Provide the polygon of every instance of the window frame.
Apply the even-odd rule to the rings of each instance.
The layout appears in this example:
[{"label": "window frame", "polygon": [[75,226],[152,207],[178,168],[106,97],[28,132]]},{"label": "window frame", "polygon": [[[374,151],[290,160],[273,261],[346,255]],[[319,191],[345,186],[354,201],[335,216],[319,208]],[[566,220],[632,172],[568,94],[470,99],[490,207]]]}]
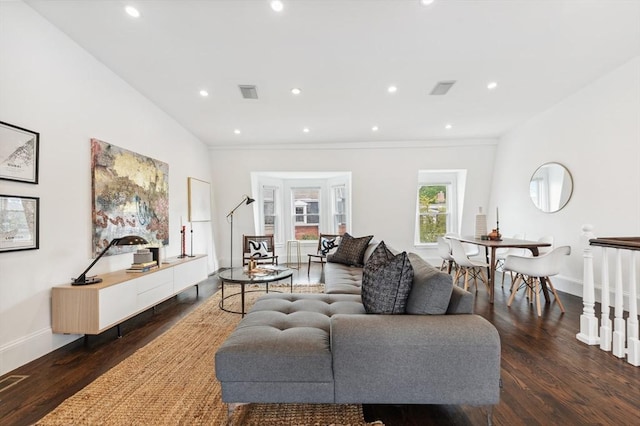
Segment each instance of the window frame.
[{"label": "window frame", "polygon": [[277,234],[280,228],[281,230],[281,215],[278,214],[278,208],[280,197],[279,193],[281,192],[279,186],[266,184],[261,186],[260,195],[258,199],[261,215],[261,235],[268,235],[266,229],[266,215],[264,210],[266,201],[265,190],[269,190],[273,191],[273,229],[274,241]]},{"label": "window frame", "polygon": [[458,233],[460,228],[460,213],[462,210],[462,202],[464,191],[464,178],[467,172],[463,170],[420,170],[418,174],[418,181],[415,198],[416,202],[414,233],[414,245],[417,247],[428,247],[437,245],[437,241],[431,242],[422,242],[420,239],[420,220],[422,215],[420,212],[420,189],[424,186],[446,186],[448,194],[446,198],[447,214],[445,234],[450,233]]},{"label": "window frame", "polygon": [[[252,190],[257,202],[254,207],[254,227],[257,235],[262,235],[265,229],[264,202],[264,187],[276,188],[275,194],[276,200],[274,208],[277,219],[274,229],[274,244],[278,247],[283,247],[286,241],[295,239],[295,210],[293,210],[293,198],[292,189],[299,188],[319,188],[319,212],[309,214],[319,216],[318,230],[323,233],[332,233],[335,229],[333,215],[333,200],[332,187],[343,185],[346,191],[345,210],[346,222],[344,226],[345,232],[350,232],[351,226],[351,201],[350,197],[351,179],[351,172],[251,172]],[[317,245],[317,239],[313,240],[300,240],[302,244]]]}]

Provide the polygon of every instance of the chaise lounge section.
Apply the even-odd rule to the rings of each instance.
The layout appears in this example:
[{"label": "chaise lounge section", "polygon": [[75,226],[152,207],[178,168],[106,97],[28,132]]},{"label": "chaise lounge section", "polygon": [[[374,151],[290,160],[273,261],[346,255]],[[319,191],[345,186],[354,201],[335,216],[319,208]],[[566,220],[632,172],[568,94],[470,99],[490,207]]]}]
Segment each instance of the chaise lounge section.
[{"label": "chaise lounge section", "polygon": [[[388,315],[367,313],[361,294],[363,268],[329,261],[325,266],[325,294],[267,294],[258,299],[251,310],[216,353],[215,370],[222,387],[222,400],[227,403],[368,403],[401,404],[463,404],[491,406],[499,402],[500,384],[500,340],[496,328],[483,318],[473,314],[473,295],[452,284],[450,276],[438,271],[416,255],[408,255],[414,274],[406,311],[437,311],[441,314],[410,314]],[[379,243],[371,242],[361,261],[366,262]]]}]

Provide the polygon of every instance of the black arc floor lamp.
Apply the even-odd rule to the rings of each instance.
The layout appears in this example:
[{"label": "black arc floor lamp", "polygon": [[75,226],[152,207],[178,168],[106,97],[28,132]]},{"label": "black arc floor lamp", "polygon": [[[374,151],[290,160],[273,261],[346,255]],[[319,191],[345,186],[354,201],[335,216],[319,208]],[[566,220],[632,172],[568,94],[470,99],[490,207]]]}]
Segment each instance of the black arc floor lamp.
[{"label": "black arc floor lamp", "polygon": [[233,268],[233,217],[234,213],[238,208],[244,204],[248,205],[254,202],[255,200],[251,198],[247,195],[244,195],[244,197],[240,203],[229,212],[228,216],[226,216],[228,220],[230,217],[230,226],[231,234],[230,246],[231,250],[230,255],[230,268]]},{"label": "black arc floor lamp", "polygon": [[72,279],[72,285],[88,285],[102,282],[102,278],[94,277],[86,277],[87,272],[89,271],[112,246],[139,245],[144,244],[148,244],[147,240],[138,236],[131,235],[113,239],[110,243],[95,259],[78,278]]}]

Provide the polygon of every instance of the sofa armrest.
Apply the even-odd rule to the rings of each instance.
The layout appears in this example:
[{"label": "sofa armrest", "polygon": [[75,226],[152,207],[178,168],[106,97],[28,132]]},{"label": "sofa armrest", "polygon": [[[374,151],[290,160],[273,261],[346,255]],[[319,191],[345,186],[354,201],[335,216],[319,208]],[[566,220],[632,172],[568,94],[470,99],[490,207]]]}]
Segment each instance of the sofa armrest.
[{"label": "sofa armrest", "polygon": [[474,314],[474,302],[475,298],[473,294],[454,284],[450,300],[447,309],[446,314]]},{"label": "sofa armrest", "polygon": [[331,348],[333,361],[336,403],[459,404],[484,405],[496,404],[499,400],[500,364],[500,339],[496,328],[482,317],[475,315],[383,315],[364,314],[360,315],[334,315],[331,320]]}]

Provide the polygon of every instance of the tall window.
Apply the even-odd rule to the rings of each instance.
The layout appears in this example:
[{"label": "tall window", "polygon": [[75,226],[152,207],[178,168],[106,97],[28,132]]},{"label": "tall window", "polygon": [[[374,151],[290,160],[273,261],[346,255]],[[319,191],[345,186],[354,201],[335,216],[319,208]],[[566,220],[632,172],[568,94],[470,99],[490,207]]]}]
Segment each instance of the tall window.
[{"label": "tall window", "polygon": [[416,245],[427,244],[433,244],[437,242],[437,238],[449,233],[457,233],[459,229],[459,205],[461,201],[460,197],[464,192],[464,179],[467,171],[461,170],[426,170],[419,171],[418,178],[416,213],[415,241]]},{"label": "tall window", "polygon": [[276,211],[276,200],[277,188],[269,186],[264,186],[262,191],[263,203],[263,223],[264,231],[263,231],[265,235],[276,235],[277,220]]},{"label": "tall window", "polygon": [[333,199],[332,206],[333,226],[332,233],[341,235],[346,232],[347,218],[346,212],[347,210],[347,206],[346,185],[341,185],[339,186],[332,186],[332,193]]},{"label": "tall window", "polygon": [[450,220],[450,209],[447,201],[449,198],[448,194],[450,194],[449,185],[443,184],[438,184],[434,185],[420,185],[418,189],[418,201],[419,243],[436,243],[438,237],[443,236],[447,233],[447,224]]},{"label": "tall window", "polygon": [[293,212],[293,219],[295,234],[295,239],[300,240],[317,240],[320,233],[320,202],[321,188],[304,187],[302,188],[292,188],[291,192]]}]

